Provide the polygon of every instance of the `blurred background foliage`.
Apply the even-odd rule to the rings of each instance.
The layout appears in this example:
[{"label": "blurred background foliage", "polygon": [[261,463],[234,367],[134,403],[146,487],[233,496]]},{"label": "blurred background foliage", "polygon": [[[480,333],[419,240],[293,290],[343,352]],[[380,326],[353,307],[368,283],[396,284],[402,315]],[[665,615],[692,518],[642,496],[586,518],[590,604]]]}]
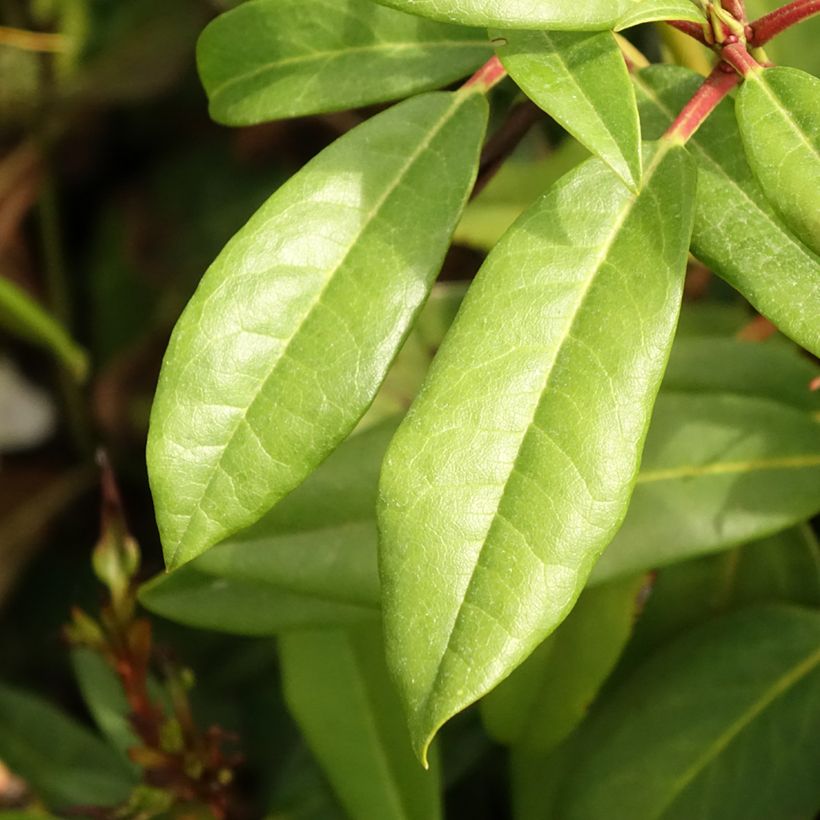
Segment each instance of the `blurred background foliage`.
[{"label": "blurred background foliage", "polygon": [[[376,109],[307,118],[230,130],[211,123],[195,69],[194,42],[209,18],[236,3],[229,0],[0,0],[0,287],[0,331],[0,679],[56,703],[78,723],[54,731],[53,743],[88,743],[81,727],[92,725],[60,633],[73,605],[97,611],[101,594],[91,569],[90,551],[98,536],[99,506],[94,450],[105,445],[116,468],[130,525],[142,547],[144,577],[161,570],[161,557],[144,467],[144,443],[152,393],[169,331],[207,266],[227,240],[279,184],[328,143]],[[156,619],[157,640],[174,648],[195,671],[194,712],[238,734],[246,762],[239,770],[239,786],[250,817],[332,818],[340,815],[330,791],[283,706],[274,640],[236,638],[187,629]],[[510,161],[468,208],[441,278],[468,281],[503,230],[552,181],[584,158],[585,151],[546,119],[531,130]],[[482,733],[474,711],[454,720],[444,762],[447,802],[469,818],[503,818],[507,814],[503,765],[474,765],[501,760],[501,751]],[[728,325],[751,338],[771,337],[774,331],[706,270],[693,263],[688,280],[685,321]],[[650,56],[704,68],[710,55],[669,30],[647,27],[636,32],[636,43]],[[382,407],[392,411],[408,404],[435,345],[423,352],[408,350],[391,377]],[[816,72],[820,67],[816,22],[789,33],[770,48],[770,56]],[[29,299],[33,325],[15,327],[8,299]],[[497,123],[515,101],[513,86],[504,84],[494,98]],[[0,766],[0,804],[20,785]],[[752,12],[775,6],[767,0],[746,0]],[[77,677],[95,674],[85,662]],[[74,779],[76,770],[52,775]]]}]

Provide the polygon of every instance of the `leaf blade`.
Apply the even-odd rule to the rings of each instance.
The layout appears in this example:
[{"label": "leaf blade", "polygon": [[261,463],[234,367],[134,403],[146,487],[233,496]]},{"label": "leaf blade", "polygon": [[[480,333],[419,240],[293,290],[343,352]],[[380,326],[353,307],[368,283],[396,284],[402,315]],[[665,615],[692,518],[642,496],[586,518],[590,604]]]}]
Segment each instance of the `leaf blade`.
[{"label": "leaf blade", "polygon": [[[414,743],[422,755],[433,734],[445,720],[493,687],[559,623],[573,603],[595,558],[621,520],[637,467],[636,441],[642,440],[676,321],[691,217],[693,170],[682,151],[663,145],[652,157],[642,195],[633,195],[601,162],[591,160],[561,181],[514,225],[484,265],[433,365],[422,392],[391,443],[382,472],[379,503],[380,559],[388,655],[409,715]],[[639,321],[618,325],[618,352],[596,337],[599,315],[621,316],[614,294],[632,277],[641,278],[644,310]],[[600,437],[594,447],[583,440],[589,431],[564,422],[582,393],[596,400],[585,422]],[[548,524],[525,513],[535,487],[537,498],[559,497],[563,515],[547,515]],[[604,448],[610,454],[606,476],[582,455],[591,447]],[[633,254],[629,236],[664,238],[654,251]],[[661,201],[675,213],[668,222],[660,216],[657,200],[675,190],[675,198]],[[609,440],[609,428],[627,427],[625,447]],[[491,579],[514,571],[516,593]],[[625,385],[618,374],[619,354],[632,363]],[[640,300],[627,291],[623,309],[631,316]],[[624,400],[623,414],[603,421]],[[570,555],[562,552],[565,537],[573,546]],[[620,277],[629,258],[630,277]],[[640,340],[652,337],[651,353]],[[597,521],[585,531],[581,521]],[[651,270],[639,266],[651,257]]]},{"label": "leaf blade", "polygon": [[[487,105],[481,94],[424,94],[382,113],[335,142],[280,189],[225,248],[209,271],[177,324],[166,354],[152,411],[148,443],[149,474],[167,563],[172,569],[256,520],[292,489],[350,432],[367,408],[432,284],[476,173],[479,148],[486,123]],[[411,221],[406,212],[418,199],[435,201],[434,207],[414,208]],[[373,267],[390,271],[375,282],[369,274]],[[358,316],[354,327],[347,314]]]},{"label": "leaf blade", "polygon": [[198,70],[208,96],[211,118],[226,125],[247,125],[275,119],[348,109],[387,101],[444,86],[469,73],[489,57],[491,51],[484,32],[424,20],[362,0],[308,0],[254,0],[220,15],[201,34],[197,50]]},{"label": "leaf blade", "polygon": [[512,78],[527,95],[594,154],[603,160],[631,187],[637,188],[641,179],[640,131],[638,113],[633,86],[619,47],[612,33],[500,31],[491,32],[499,57]]}]

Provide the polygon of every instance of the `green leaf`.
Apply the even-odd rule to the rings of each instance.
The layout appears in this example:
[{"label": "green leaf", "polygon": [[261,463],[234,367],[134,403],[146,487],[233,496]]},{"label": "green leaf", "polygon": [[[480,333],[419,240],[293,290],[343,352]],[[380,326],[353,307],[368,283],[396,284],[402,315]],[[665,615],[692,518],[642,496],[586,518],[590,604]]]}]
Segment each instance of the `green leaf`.
[{"label": "green leaf", "polygon": [[140,745],[140,741],[134,733],[128,719],[131,709],[125,696],[121,682],[112,668],[100,654],[90,649],[80,647],[72,650],[71,661],[76,681],[89,711],[101,731],[122,754],[126,766],[134,768],[127,754],[130,748]]},{"label": "green leaf", "polygon": [[378,0],[381,4],[430,18],[467,25],[516,29],[589,30],[593,31],[627,27],[656,20],[683,19],[698,22],[703,20],[703,13],[689,0],[585,0],[581,2],[574,0],[506,0],[502,3],[497,0]]},{"label": "green leaf", "polygon": [[817,198],[820,187],[820,80],[798,69],[777,67],[753,72],[746,76],[737,96],[736,111],[739,128],[748,161],[767,196],[792,230],[816,253],[820,253],[820,209]]},{"label": "green leaf", "polygon": [[152,412],[148,444],[148,468],[167,565],[175,568],[256,520],[296,486],[342,441],[366,411],[432,285],[475,177],[488,106],[482,94],[463,92],[423,94],[381,113],[336,141],[281,187],[231,241],[209,269],[174,330],[165,358]]},{"label": "green leaf", "polygon": [[701,394],[666,392],[659,397],[643,456],[642,467],[625,522],[592,573],[593,584],[726,548],[770,534],[806,519],[820,510],[820,425],[805,412],[769,399],[726,393]]},{"label": "green leaf", "polygon": [[621,665],[631,669],[663,645],[692,627],[720,614],[751,604],[776,602],[791,603],[814,607],[820,606],[820,549],[809,524],[802,524],[778,534],[724,553],[689,561],[662,569],[659,573]]},{"label": "green leaf", "polygon": [[488,253],[520,215],[558,179],[589,156],[588,151],[575,139],[567,138],[548,156],[535,160],[527,160],[513,157],[506,161],[480,194],[468,204],[454,235],[454,242]]},{"label": "green leaf", "polygon": [[408,712],[414,744],[421,756],[441,723],[494,687],[561,622],[573,605],[592,566],[623,518],[636,476],[641,447],[677,320],[689,239],[694,191],[694,170],[684,150],[664,143],[649,147],[642,194],[633,194],[602,162],[592,159],[565,177],[519,219],[489,257],[472,286],[413,407],[391,443],[382,472],[380,492],[381,570],[388,656]]},{"label": "green leaf", "polygon": [[52,807],[66,807],[79,804],[113,805],[127,796],[134,781],[125,764],[105,743],[52,705],[31,694],[0,684],[0,759],[29,783],[36,792]]},{"label": "green leaf", "polygon": [[424,772],[413,757],[401,708],[384,664],[381,634],[378,627],[353,631],[330,630],[288,634],[280,639],[282,669],[286,702],[351,820],[436,820],[441,817],[438,771]]},{"label": "green leaf", "polygon": [[608,699],[581,733],[580,750],[571,767],[557,815],[564,820],[586,820],[603,817],[620,820],[767,820],[810,817],[820,801],[820,789],[815,766],[820,756],[820,723],[816,706],[820,683],[820,614],[815,610],[773,606],[747,609],[704,625],[658,653]]},{"label": "green leaf", "polygon": [[378,476],[384,452],[398,422],[390,419],[345,441],[308,480],[252,527],[221,544],[173,573],[161,574],[140,589],[140,602],[153,612],[188,625],[248,635],[271,634],[288,629],[345,624],[375,617],[380,596],[376,552],[377,533],[375,516]]},{"label": "green leaf", "polygon": [[218,17],[201,33],[197,53],[199,72],[210,102],[210,114],[216,121],[230,125],[248,125],[268,120],[351,108],[387,101],[447,85],[475,69],[492,54],[484,31],[436,23],[385,8],[367,0],[252,0]]},{"label": "green leaf", "polygon": [[639,120],[634,90],[620,48],[611,32],[594,33],[542,31],[491,31],[500,59],[512,78],[529,97],[592,152],[605,162],[631,187],[638,188],[641,176],[640,135]]},{"label": "green leaf", "polygon": [[[755,308],[774,322],[783,332],[815,354],[820,355],[820,323],[816,320],[820,309],[820,277],[817,272],[820,258],[793,235],[773,209],[760,188],[739,146],[741,142],[731,100],[727,99],[714,111],[688,144],[688,149],[698,161],[697,205],[692,243],[693,253],[745,296]],[[636,77],[636,89],[645,137],[660,136],[702,81],[702,77],[681,67],[657,66],[641,70]]]},{"label": "green leaf", "polygon": [[77,379],[82,380],[88,372],[88,362],[86,353],[69,335],[64,328],[19,287],[0,275],[0,328],[12,333],[21,338],[50,350],[72,373]]},{"label": "green leaf", "polygon": [[617,661],[630,635],[637,607],[636,600],[645,582],[644,575],[584,591],[567,619],[532,654],[528,659],[481,702],[481,713],[488,732],[497,741],[531,752],[546,753],[564,740],[581,720]]}]

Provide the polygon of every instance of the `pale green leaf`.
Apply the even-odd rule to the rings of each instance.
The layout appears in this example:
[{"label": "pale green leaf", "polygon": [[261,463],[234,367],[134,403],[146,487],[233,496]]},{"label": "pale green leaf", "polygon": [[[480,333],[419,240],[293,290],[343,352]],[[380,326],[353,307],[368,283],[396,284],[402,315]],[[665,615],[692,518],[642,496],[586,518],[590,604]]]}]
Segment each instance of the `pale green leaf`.
[{"label": "pale green leaf", "polygon": [[140,589],[140,602],[155,613],[194,626],[244,634],[271,634],[288,629],[344,624],[375,617],[379,599],[375,512],[378,478],[383,454],[396,428],[396,420],[388,420],[345,441],[309,479],[253,526],[172,573],[160,575]]},{"label": "pale green leaf", "polygon": [[679,19],[698,21],[703,20],[703,14],[692,0],[573,0],[461,0],[378,0],[381,4],[430,18],[467,25],[520,29],[584,30],[591,31],[622,28],[656,20]]},{"label": "pale green leaf", "polygon": [[512,674],[482,700],[481,713],[488,732],[497,741],[534,753],[545,753],[562,742],[582,720],[598,691],[617,661],[630,635],[637,608],[636,600],[645,581],[644,575],[584,591],[567,618]]},{"label": "pale green leaf", "polygon": [[[776,67],[754,71],[747,75],[737,95],[736,111],[739,128],[748,161],[767,196],[792,230],[816,253],[820,253],[820,117],[820,79],[794,68]],[[820,304],[814,305],[820,313]]]},{"label": "pale green leaf", "polygon": [[816,775],[820,749],[820,715],[816,707],[820,689],[820,612],[789,607],[770,606],[745,609],[695,629],[651,658],[606,702],[582,731],[556,815],[563,820],[693,820],[781,820],[811,817],[820,802],[820,782]]},{"label": "pale green leaf", "polygon": [[592,152],[607,163],[628,185],[637,188],[641,177],[640,130],[634,90],[620,48],[611,32],[592,33],[543,31],[496,31],[491,33],[500,59],[514,81],[529,97]]},{"label": "pale green leaf", "polygon": [[63,326],[52,317],[19,287],[4,277],[0,275],[0,328],[12,333],[21,338],[50,350],[72,373],[78,379],[84,379],[88,369],[88,362],[86,353],[70,336]]},{"label": "pale green leaf", "polygon": [[376,116],[333,143],[279,189],[231,241],[212,265],[176,326],[166,354],[153,407],[148,442],[148,468],[167,565],[177,567],[256,520],[296,486],[342,441],[365,413],[432,285],[475,177],[488,107],[481,93],[430,93],[407,101]]},{"label": "pale green leaf", "polygon": [[592,573],[594,583],[731,547],[784,529],[820,511],[820,424],[804,411],[771,399],[717,392],[709,393],[663,391],[658,401],[643,456],[642,467],[625,522]]},{"label": "pale green leaf", "polygon": [[[712,114],[687,145],[698,162],[698,182],[692,247],[695,254],[748,299],[756,309],[773,321],[783,332],[815,354],[820,354],[820,258],[794,236],[768,202],[745,159],[731,101],[726,99]],[[656,66],[640,71],[636,76],[636,88],[645,137],[660,136],[704,79],[680,67]]]},{"label": "pale green leaf", "polygon": [[565,177],[519,219],[493,251],[472,286],[413,407],[391,443],[382,472],[380,493],[381,569],[388,656],[408,712],[415,748],[422,754],[441,723],[490,690],[517,665],[561,622],[573,605],[596,558],[610,540],[625,513],[637,471],[641,447],[677,320],[691,224],[695,172],[684,150],[662,143],[648,148],[643,192],[634,195],[602,162],[592,159]]},{"label": "pale green leaf", "polygon": [[441,817],[438,768],[424,772],[413,756],[401,708],[384,664],[381,634],[378,626],[354,631],[329,630],[292,633],[280,639],[282,670],[286,702],[351,820],[436,820]]},{"label": "pale green leaf", "polygon": [[454,242],[488,253],[520,215],[558,179],[589,156],[589,152],[574,139],[568,138],[547,156],[536,160],[513,157],[506,161],[484,189],[468,204],[454,235]]},{"label": "pale green leaf", "polygon": [[246,125],[273,119],[347,109],[395,99],[449,84],[470,72],[491,56],[485,31],[438,23],[388,9],[367,0],[252,0],[218,17],[202,32],[196,53],[200,76],[209,98],[211,117],[228,125]]},{"label": "pale green leaf", "polygon": [[126,798],[135,780],[125,764],[103,741],[51,704],[29,693],[0,684],[0,759],[27,782],[51,807],[60,808],[79,804],[112,805]]}]

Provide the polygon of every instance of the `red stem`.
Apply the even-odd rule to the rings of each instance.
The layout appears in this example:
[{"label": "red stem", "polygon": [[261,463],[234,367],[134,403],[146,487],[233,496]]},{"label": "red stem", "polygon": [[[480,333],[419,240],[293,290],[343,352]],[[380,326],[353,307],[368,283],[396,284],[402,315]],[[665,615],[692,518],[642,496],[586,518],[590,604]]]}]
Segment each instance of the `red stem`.
[{"label": "red stem", "polygon": [[664,136],[669,139],[675,140],[685,144],[694,134],[715,108],[740,81],[739,75],[725,64],[721,62],[712,72],[689,101],[669,128]]},{"label": "red stem", "polygon": [[507,73],[498,56],[494,55],[468,80],[464,83],[463,88],[478,87],[484,92],[488,91],[505,77]]},{"label": "red stem", "polygon": [[746,21],[746,14],[744,0],[722,0],[722,7],[728,12],[737,20],[742,23]]},{"label": "red stem", "polygon": [[820,12],[820,0],[794,0],[794,1],[760,18],[749,25],[747,39],[752,47],[760,47],[764,45],[775,36],[790,27]]},{"label": "red stem", "polygon": [[745,46],[738,42],[732,42],[724,46],[721,50],[721,56],[724,62],[730,66],[743,77],[747,77],[755,71],[762,68],[760,64],[750,55]]},{"label": "red stem", "polygon": [[666,22],[672,27],[695,39],[699,42],[708,46],[702,26],[694,22],[678,20],[671,20]]}]

